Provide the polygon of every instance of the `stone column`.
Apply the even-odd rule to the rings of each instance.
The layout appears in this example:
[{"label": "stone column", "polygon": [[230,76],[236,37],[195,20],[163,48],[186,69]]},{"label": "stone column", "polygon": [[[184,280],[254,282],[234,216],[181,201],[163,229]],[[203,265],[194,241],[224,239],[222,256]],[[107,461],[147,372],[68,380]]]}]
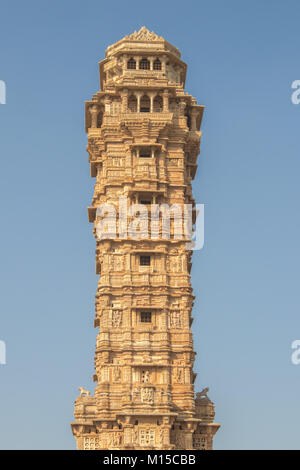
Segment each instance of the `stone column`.
[{"label": "stone column", "polygon": [[135,95],[137,99],[137,111],[139,114],[140,110],[140,101],[142,94],[141,92],[136,92]]},{"label": "stone column", "polygon": [[164,90],[163,95],[163,112],[168,112],[169,110],[169,90],[165,89],[167,90]]},{"label": "stone column", "polygon": [[193,108],[192,107],[191,114],[191,131],[197,131],[197,126],[196,122],[197,114],[197,110]]},{"label": "stone column", "polygon": [[136,68],[138,71],[139,67],[139,63],[141,59],[141,56],[134,56],[134,58],[136,62]]},{"label": "stone column", "polygon": [[153,113],[153,104],[155,93],[153,92],[149,93],[148,92],[148,96],[150,97],[150,113]]}]

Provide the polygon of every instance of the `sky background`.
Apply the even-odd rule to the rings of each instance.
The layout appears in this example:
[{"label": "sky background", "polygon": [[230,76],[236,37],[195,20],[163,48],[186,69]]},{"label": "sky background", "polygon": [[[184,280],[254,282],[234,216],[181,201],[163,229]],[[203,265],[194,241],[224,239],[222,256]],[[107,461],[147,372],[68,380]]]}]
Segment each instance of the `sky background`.
[{"label": "sky background", "polygon": [[291,363],[291,342],[300,338],[299,292],[300,258],[299,176],[300,172],[300,107],[291,103],[291,83],[299,78],[299,39],[300,3],[296,1],[156,1],[17,1],[1,1],[0,12],[0,77],[7,85],[7,105],[0,105],[0,199],[1,221],[0,244],[0,339],[7,343],[7,365],[0,365],[0,449],[75,449],[69,423],[73,420],[73,404],[80,386],[93,390],[92,376],[96,331],[93,327],[95,294],[97,283],[94,267],[95,240],[87,218],[94,182],[90,177],[84,129],[84,104],[99,88],[98,61],[103,59],[107,47],[144,25],[179,48],[188,67],[186,90],[206,107],[202,127],[203,134],[198,171],[193,186],[196,202],[205,204],[205,247],[193,255],[192,277],[195,296],[193,332],[197,358],[194,371],[198,373],[196,390],[209,385],[211,399],[216,403],[216,421],[223,424],[215,438],[215,449],[300,449],[299,421],[300,367]]}]

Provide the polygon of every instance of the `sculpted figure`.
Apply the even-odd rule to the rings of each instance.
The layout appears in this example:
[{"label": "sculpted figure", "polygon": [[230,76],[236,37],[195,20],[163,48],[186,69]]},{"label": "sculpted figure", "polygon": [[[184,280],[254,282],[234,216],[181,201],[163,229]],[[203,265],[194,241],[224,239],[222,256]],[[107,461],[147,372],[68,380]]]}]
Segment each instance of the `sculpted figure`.
[{"label": "sculpted figure", "polygon": [[205,398],[209,398],[207,394],[209,392],[209,388],[207,387],[205,388],[201,391],[197,393],[197,397],[198,399]]},{"label": "sculpted figure", "polygon": [[90,396],[90,392],[86,390],[82,387],[80,387],[78,388],[80,392],[80,396]]}]

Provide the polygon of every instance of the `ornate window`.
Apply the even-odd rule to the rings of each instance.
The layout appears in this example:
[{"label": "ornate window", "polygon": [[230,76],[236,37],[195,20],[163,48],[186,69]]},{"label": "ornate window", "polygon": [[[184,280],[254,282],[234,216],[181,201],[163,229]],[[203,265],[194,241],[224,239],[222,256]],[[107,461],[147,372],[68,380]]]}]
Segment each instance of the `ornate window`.
[{"label": "ornate window", "polygon": [[194,435],[193,438],[193,445],[194,449],[202,450],[206,450],[207,448],[207,442],[206,437],[203,437],[199,435]]},{"label": "ornate window", "polygon": [[147,95],[143,95],[141,98],[140,105],[140,112],[150,112],[150,99]]},{"label": "ornate window", "polygon": [[100,448],[99,438],[97,437],[84,437],[84,450],[96,450]]},{"label": "ornate window", "polygon": [[147,370],[143,370],[141,373],[141,381],[144,383],[149,383],[150,381],[150,372]]},{"label": "ornate window", "polygon": [[140,59],[139,65],[139,69],[146,70],[150,70],[150,63],[148,59],[144,58],[141,61]]},{"label": "ornate window", "polygon": [[128,108],[130,112],[137,112],[137,99],[134,95],[130,95],[130,97],[128,99]]},{"label": "ornate window", "polygon": [[141,255],[140,258],[140,265],[143,266],[150,266],[150,256],[148,255]]},{"label": "ornate window", "polygon": [[163,100],[161,96],[158,95],[154,98],[153,103],[153,111],[156,112],[162,112],[163,108]]},{"label": "ornate window", "polygon": [[150,446],[154,445],[155,441],[155,431],[146,429],[145,430],[141,429],[140,432],[140,445],[143,446]]},{"label": "ornate window", "polygon": [[129,58],[131,59],[127,62],[127,69],[136,69],[136,62],[133,58]]},{"label": "ornate window", "polygon": [[154,61],[153,66],[153,70],[161,70],[161,62],[158,58]]},{"label": "ornate window", "polygon": [[141,322],[146,323],[151,323],[152,317],[152,313],[148,311],[141,311],[140,314],[140,318]]}]

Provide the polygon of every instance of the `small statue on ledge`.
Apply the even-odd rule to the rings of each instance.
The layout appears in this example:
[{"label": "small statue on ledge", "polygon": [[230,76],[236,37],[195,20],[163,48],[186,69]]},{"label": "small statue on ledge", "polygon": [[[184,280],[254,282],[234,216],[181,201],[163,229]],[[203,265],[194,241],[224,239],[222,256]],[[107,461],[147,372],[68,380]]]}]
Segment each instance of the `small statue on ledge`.
[{"label": "small statue on ledge", "polygon": [[86,390],[82,387],[77,388],[79,389],[80,393],[80,397],[85,396],[90,396],[90,392]]},{"label": "small statue on ledge", "polygon": [[209,388],[207,387],[205,388],[201,391],[196,394],[196,398],[198,399],[202,399],[205,398],[209,399],[208,395],[206,394],[209,392]]}]

